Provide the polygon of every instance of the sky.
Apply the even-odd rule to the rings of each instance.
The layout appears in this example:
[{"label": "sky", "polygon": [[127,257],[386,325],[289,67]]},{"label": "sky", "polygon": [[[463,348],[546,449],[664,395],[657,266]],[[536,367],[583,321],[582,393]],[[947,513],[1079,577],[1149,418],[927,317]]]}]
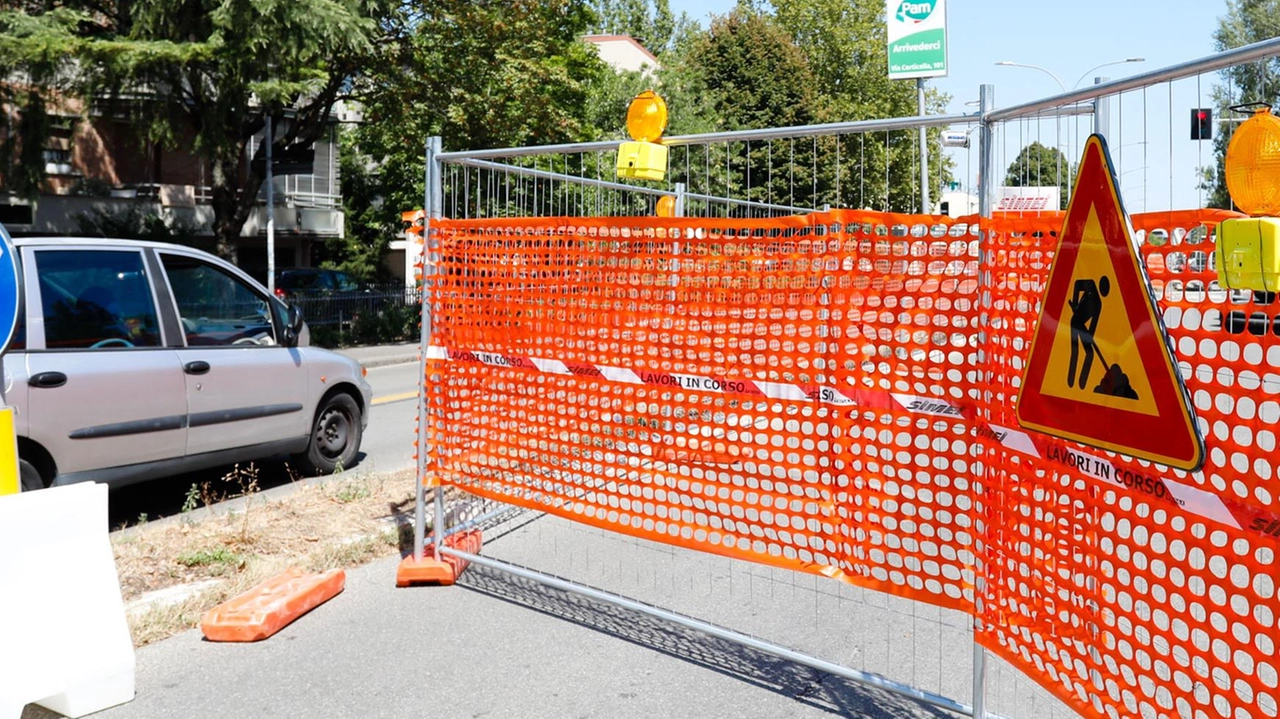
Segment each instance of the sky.
[{"label": "sky", "polygon": [[[995,65],[999,60],[1038,65],[1057,76],[1069,88],[1094,65],[1130,57],[1146,58],[1144,62],[1111,66],[1089,73],[1081,85],[1090,84],[1094,75],[1106,75],[1114,79],[1169,66],[1213,54],[1212,34],[1225,7],[1225,0],[1071,0],[1063,3],[1038,0],[947,0],[949,75],[929,80],[929,85],[951,95],[948,113],[974,112],[964,103],[977,100],[980,84],[994,84],[997,106],[1009,106],[1060,92],[1059,85],[1047,72]],[[1193,107],[1210,105],[1210,90],[1217,77],[1208,75],[1174,84],[1171,94],[1168,84],[1129,94],[1112,103],[1113,128],[1108,141],[1129,212],[1197,207],[1202,197],[1195,187],[1195,167],[1212,162],[1212,143],[1190,141],[1190,112]],[[1035,139],[1046,145],[1058,144],[1074,162],[1079,157],[1089,126],[1086,120],[1062,120],[1059,135],[1055,121],[1011,123],[1005,130],[998,165],[1003,169],[1013,160],[1022,145]],[[727,14],[735,4],[734,0],[671,0],[672,9],[704,22],[712,14]],[[959,175],[968,174],[968,184],[972,184],[978,163],[975,141],[970,151],[952,151]]]}]

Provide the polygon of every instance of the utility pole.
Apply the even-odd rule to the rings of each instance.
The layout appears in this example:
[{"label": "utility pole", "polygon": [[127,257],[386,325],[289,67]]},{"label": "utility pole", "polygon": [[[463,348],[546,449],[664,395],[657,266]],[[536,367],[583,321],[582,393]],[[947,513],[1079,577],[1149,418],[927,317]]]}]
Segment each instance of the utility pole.
[{"label": "utility pole", "polygon": [[275,291],[274,193],[273,170],[273,129],[274,117],[269,114],[267,118],[265,135],[266,155],[266,169],[265,174],[267,186],[267,287],[270,294],[274,295]]},{"label": "utility pole", "polygon": [[[930,190],[928,180],[928,171],[929,163],[928,156],[927,129],[922,125],[919,129],[921,199],[921,214],[931,214]],[[918,114],[922,117],[926,114],[925,103],[925,78],[917,78]]]}]

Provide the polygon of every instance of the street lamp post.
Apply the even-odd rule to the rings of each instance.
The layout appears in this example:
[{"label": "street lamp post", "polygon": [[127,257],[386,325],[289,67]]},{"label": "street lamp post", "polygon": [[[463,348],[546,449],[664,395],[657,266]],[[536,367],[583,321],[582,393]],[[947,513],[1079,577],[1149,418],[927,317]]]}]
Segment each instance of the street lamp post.
[{"label": "street lamp post", "polygon": [[[999,61],[995,63],[998,66],[1019,67],[1037,70],[1049,75],[1059,86],[1063,93],[1067,92],[1067,88],[1057,75],[1045,68],[1037,65],[1007,61]],[[1130,63],[1144,62],[1146,58],[1136,57],[1132,57],[1119,60],[1102,63],[1091,68],[1081,75],[1072,88],[1078,87],[1080,83],[1094,71],[1103,67],[1121,64]]]},{"label": "street lamp post", "polygon": [[[1041,66],[1010,61],[997,61],[996,66],[1017,67],[1037,70],[1050,76],[1058,85],[1064,95],[1069,90],[1056,74]],[[1074,89],[1087,77],[1094,71],[1104,67],[1121,64],[1143,62],[1146,58],[1132,57],[1119,60],[1106,62],[1097,65],[1084,72],[1072,87]],[[1060,191],[1062,179],[1061,166],[1062,154],[1060,149],[1055,146],[1057,164],[1055,181]],[[1061,140],[1060,116],[1055,116],[1056,133],[1055,145]]]},{"label": "street lamp post", "polygon": [[1058,85],[1063,93],[1067,91],[1065,86],[1055,73],[1041,66],[1010,61],[999,61],[994,64],[1000,66],[1015,67],[1019,67],[1037,70],[1050,76]]},{"label": "street lamp post", "polygon": [[1103,67],[1121,64],[1132,63],[1137,63],[1144,62],[1146,58],[1136,57],[1133,57],[1120,60],[1102,63],[1091,68],[1081,75],[1074,85],[1072,89],[1078,87],[1080,83],[1094,71]]}]

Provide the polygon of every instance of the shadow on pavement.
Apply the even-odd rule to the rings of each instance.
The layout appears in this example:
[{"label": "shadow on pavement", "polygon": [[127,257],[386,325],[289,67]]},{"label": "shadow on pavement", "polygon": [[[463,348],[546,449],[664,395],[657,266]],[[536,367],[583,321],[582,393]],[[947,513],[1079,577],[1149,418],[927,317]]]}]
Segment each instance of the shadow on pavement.
[{"label": "shadow on pavement", "polygon": [[836,715],[874,719],[931,718],[952,719],[959,715],[888,692],[875,689],[749,648],[641,614],[479,566],[472,566],[459,578],[458,585],[483,594],[588,628],[740,680]]}]

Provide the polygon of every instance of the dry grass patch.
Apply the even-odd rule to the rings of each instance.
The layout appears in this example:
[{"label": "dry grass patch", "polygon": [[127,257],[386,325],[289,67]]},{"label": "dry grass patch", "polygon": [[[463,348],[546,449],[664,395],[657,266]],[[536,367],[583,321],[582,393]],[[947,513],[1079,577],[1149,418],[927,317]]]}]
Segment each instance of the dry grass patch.
[{"label": "dry grass patch", "polygon": [[[195,519],[191,513],[193,501],[177,520],[144,526],[111,538],[125,605],[152,591],[218,578],[219,583],[180,602],[130,614],[129,621],[135,644],[141,646],[197,625],[204,611],[293,565],[313,571],[354,566],[398,552],[411,534],[414,489],[413,470],[386,475],[368,475],[347,479],[338,477],[322,485],[298,485],[296,491],[280,499],[268,499],[256,492],[256,474],[251,467],[232,474],[253,474],[230,479],[246,488],[247,505],[242,509]],[[190,496],[199,497],[199,487]]]}]

